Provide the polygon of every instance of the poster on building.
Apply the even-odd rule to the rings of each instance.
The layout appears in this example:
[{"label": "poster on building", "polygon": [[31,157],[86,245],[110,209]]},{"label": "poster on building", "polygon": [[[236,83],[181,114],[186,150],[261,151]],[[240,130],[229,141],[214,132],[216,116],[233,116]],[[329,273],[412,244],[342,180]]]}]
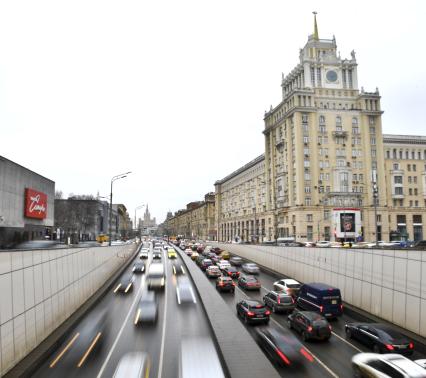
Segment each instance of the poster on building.
[{"label": "poster on building", "polygon": [[44,193],[34,190],[35,189],[25,188],[25,217],[30,218],[41,219],[45,219],[47,214],[47,195]]},{"label": "poster on building", "polygon": [[355,232],[355,213],[340,213],[340,231],[343,232]]}]

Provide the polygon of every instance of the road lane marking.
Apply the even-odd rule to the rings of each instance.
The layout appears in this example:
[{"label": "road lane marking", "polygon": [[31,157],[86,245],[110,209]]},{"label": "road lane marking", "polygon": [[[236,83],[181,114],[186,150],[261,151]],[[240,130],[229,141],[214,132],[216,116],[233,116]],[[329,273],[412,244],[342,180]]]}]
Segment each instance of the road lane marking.
[{"label": "road lane marking", "polygon": [[84,355],[80,361],[77,366],[79,368],[83,365],[88,356],[94,347],[96,343],[100,337],[102,333],[100,332],[99,332],[94,339]]},{"label": "road lane marking", "polygon": [[109,352],[104,362],[101,367],[100,371],[96,377],[99,378],[101,377],[117,345],[118,341],[120,338],[131,314],[132,313],[135,306],[138,301],[139,295],[142,290],[143,286],[143,282],[145,278],[145,276],[143,276],[141,285],[137,293],[136,294],[128,313],[125,319]]},{"label": "road lane marking", "polygon": [[121,287],[121,282],[115,289],[113,292],[116,293],[119,288]]},{"label": "road lane marking", "polygon": [[164,352],[165,336],[166,326],[167,320],[166,322],[167,316],[167,284],[165,284],[164,287],[164,295],[165,299],[164,310],[164,316],[162,334],[161,347],[160,351],[159,366],[158,378],[162,378],[163,360]]},{"label": "road lane marking", "polygon": [[54,367],[59,360],[66,352],[72,345],[78,337],[79,337],[80,333],[78,333],[74,335],[74,336],[62,351],[52,362],[49,367],[52,368]]},{"label": "road lane marking", "polygon": [[[340,377],[331,370],[331,369],[306,347],[307,346],[303,344],[303,346],[312,356],[331,376],[335,378],[339,378]],[[271,320],[281,328],[286,329],[281,324],[271,317],[270,316],[270,320]],[[246,298],[250,299],[250,298],[243,290],[236,286],[236,287]]]},{"label": "road lane marking", "polygon": [[333,331],[331,333],[338,338],[356,350],[361,353],[363,353],[363,351],[345,339],[339,335],[337,334]]}]

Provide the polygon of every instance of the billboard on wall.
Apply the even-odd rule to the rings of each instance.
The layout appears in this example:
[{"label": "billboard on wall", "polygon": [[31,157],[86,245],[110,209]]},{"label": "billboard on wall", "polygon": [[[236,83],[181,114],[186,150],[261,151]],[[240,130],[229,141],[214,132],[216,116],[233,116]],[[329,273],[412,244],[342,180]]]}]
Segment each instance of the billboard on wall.
[{"label": "billboard on wall", "polygon": [[343,232],[355,232],[355,213],[340,213],[340,231]]},{"label": "billboard on wall", "polygon": [[45,219],[47,215],[47,195],[44,193],[34,190],[35,189],[26,188],[25,191],[25,214],[24,212],[25,217],[30,218],[41,219]]}]

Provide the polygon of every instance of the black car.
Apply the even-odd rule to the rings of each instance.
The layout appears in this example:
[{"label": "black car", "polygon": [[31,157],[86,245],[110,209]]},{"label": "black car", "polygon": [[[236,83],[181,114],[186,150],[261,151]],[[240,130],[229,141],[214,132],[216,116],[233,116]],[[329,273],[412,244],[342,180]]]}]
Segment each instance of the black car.
[{"label": "black car", "polygon": [[322,340],[328,340],[331,336],[331,327],[326,318],[316,312],[310,311],[300,311],[296,310],[288,316],[287,321],[288,327],[295,330],[302,335],[303,340],[305,341],[313,339]]},{"label": "black car", "polygon": [[286,294],[288,293],[271,291],[263,297],[264,304],[271,308],[274,313],[279,312],[290,312],[294,310],[295,306],[295,301],[290,295]]},{"label": "black car", "polygon": [[250,275],[241,275],[238,279],[238,286],[246,290],[259,290],[261,289],[261,285],[259,280],[255,277]]},{"label": "black car", "polygon": [[240,272],[234,267],[230,266],[229,267],[225,267],[223,270],[224,274],[227,275],[232,278],[238,278],[240,276]]},{"label": "black car", "polygon": [[158,304],[155,291],[147,291],[142,294],[136,313],[134,324],[136,327],[140,323],[150,322],[154,324],[157,320],[158,314],[157,308],[158,310]]},{"label": "black car", "polygon": [[406,355],[412,355],[414,350],[414,345],[412,341],[402,334],[394,330],[394,329],[387,325],[379,323],[349,323],[345,325],[345,330],[347,337],[356,339],[367,346],[373,349],[374,353],[396,353]]},{"label": "black car", "polygon": [[145,264],[142,262],[135,262],[132,269],[133,273],[143,273],[145,270]]},{"label": "black car", "polygon": [[220,276],[216,281],[216,289],[221,292],[226,291],[233,293],[235,292],[235,285],[233,281],[230,277],[224,276]]},{"label": "black car", "polygon": [[263,303],[253,300],[243,300],[238,302],[236,306],[237,314],[240,317],[247,323],[255,323],[262,322],[268,324],[270,317],[270,312]]},{"label": "black car", "polygon": [[255,338],[260,347],[264,350],[268,357],[276,364],[282,366],[296,366],[305,361],[313,362],[314,358],[297,339],[290,335],[284,333],[278,329],[267,327],[256,328]]},{"label": "black car", "polygon": [[205,271],[209,265],[210,266],[214,264],[213,263],[212,260],[208,259],[204,259],[201,263],[200,266],[201,270]]},{"label": "black car", "polygon": [[134,275],[132,274],[128,275],[126,275],[121,278],[119,282],[119,283],[114,290],[114,293],[120,292],[126,294],[130,291],[133,291]]},{"label": "black car", "polygon": [[196,263],[199,267],[200,266],[203,260],[207,258],[206,257],[202,255],[199,255],[196,259]]}]

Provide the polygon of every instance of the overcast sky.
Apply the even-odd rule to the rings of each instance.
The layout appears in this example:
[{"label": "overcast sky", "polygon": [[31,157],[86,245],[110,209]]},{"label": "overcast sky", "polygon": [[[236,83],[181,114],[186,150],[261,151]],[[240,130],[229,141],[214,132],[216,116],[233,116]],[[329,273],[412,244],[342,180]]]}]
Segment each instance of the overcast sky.
[{"label": "overcast sky", "polygon": [[109,195],[111,177],[122,172],[133,171],[129,177],[114,183],[114,202],[125,203],[133,219],[135,206],[148,203],[152,215],[162,222],[168,210],[175,211],[213,191],[215,182],[264,152],[263,125],[264,111],[281,100],[281,72],[288,73],[298,64],[299,50],[313,31],[313,10],[318,11],[319,37],[328,39],[335,35],[342,58],[349,58],[352,48],[357,53],[359,86],[373,92],[378,86],[382,99],[384,133],[425,134],[424,108],[426,96],[426,50],[424,46],[426,1],[359,1],[348,3],[340,1],[307,1],[231,0],[77,1],[25,1],[5,0],[0,2],[0,154],[55,181],[57,189],[65,193]]}]

